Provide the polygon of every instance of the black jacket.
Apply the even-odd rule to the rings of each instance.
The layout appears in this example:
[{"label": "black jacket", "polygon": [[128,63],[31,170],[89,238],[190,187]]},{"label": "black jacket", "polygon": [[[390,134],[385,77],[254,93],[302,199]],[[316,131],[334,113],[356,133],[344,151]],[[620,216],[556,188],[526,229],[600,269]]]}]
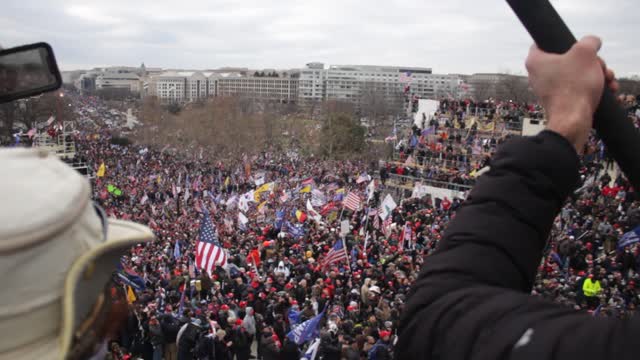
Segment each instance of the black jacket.
[{"label": "black jacket", "polygon": [[413,288],[401,321],[399,342],[396,347],[396,359],[625,359],[637,358],[635,340],[640,332],[640,321],[625,321],[594,317],[529,295],[552,223],[562,204],[577,183],[579,160],[572,145],[556,133],[546,131],[534,137],[514,139],[502,145],[490,163],[490,171],[481,177],[449,226],[436,252],[430,256]]}]

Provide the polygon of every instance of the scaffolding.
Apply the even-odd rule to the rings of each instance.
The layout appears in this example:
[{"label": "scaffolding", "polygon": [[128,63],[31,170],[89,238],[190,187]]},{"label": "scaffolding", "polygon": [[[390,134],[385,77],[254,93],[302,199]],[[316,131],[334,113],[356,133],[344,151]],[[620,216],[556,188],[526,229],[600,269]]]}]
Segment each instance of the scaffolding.
[{"label": "scaffolding", "polygon": [[51,137],[46,131],[40,132],[34,135],[33,146],[48,151],[51,155],[55,155],[81,174],[90,178],[93,177],[93,172],[90,172],[87,164],[76,157],[76,148],[73,123],[69,121],[63,122],[61,131],[57,133],[55,137]]}]

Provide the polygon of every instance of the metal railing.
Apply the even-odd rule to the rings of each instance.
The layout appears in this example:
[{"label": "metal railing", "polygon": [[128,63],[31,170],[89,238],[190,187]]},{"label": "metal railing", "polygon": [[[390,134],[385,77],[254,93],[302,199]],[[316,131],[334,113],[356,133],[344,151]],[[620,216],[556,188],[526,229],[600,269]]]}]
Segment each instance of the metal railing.
[{"label": "metal railing", "polygon": [[413,188],[414,184],[418,182],[424,185],[431,186],[439,188],[452,190],[457,191],[467,191],[471,189],[473,185],[460,184],[426,178],[395,174],[388,174],[388,178],[385,182],[385,186],[399,187],[408,189]]}]

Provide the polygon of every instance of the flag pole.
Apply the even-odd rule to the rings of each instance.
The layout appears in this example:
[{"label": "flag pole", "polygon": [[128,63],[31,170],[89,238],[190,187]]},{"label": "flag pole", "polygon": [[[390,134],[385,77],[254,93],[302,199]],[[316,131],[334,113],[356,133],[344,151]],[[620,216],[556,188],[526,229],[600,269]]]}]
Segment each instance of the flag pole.
[{"label": "flag pole", "polygon": [[346,236],[343,236],[342,240],[343,242],[343,249],[345,253],[348,266],[350,275],[350,277],[353,277],[352,269],[350,263],[349,255],[347,249]]},{"label": "flag pole", "polygon": [[365,217],[366,215],[365,223],[364,227],[365,239],[363,246],[363,252],[365,255],[366,258],[366,248],[368,236],[368,232],[369,212],[370,211],[369,204],[369,198],[367,198],[366,207],[366,212]]},{"label": "flag pole", "polygon": [[[344,211],[345,206],[344,203],[344,199],[343,197],[342,203],[343,207],[342,205],[342,210],[341,210],[338,223],[340,223],[342,219]],[[351,190],[350,187],[347,191],[346,189],[346,195],[348,195]]]}]

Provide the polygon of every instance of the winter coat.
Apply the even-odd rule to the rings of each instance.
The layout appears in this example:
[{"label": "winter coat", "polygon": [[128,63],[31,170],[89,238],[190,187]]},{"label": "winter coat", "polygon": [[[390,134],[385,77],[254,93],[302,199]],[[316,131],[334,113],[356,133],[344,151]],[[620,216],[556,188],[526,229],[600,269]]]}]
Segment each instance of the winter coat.
[{"label": "winter coat", "polygon": [[264,332],[260,340],[261,342],[261,349],[263,360],[279,360],[280,354],[280,350],[277,345],[271,334],[264,334]]}]

